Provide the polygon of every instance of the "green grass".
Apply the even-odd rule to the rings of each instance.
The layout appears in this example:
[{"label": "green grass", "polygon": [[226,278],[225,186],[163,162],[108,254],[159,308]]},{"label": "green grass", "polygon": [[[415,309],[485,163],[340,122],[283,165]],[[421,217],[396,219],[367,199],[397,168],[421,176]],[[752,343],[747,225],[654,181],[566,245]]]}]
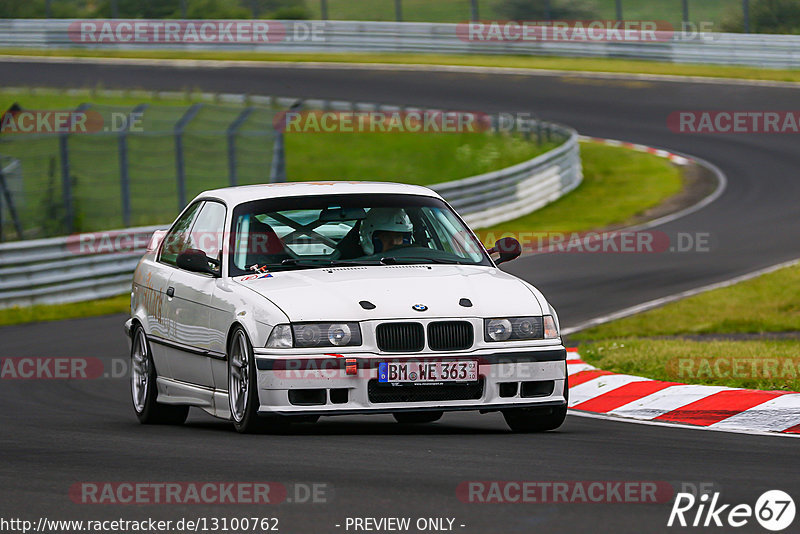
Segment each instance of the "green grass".
[{"label": "green grass", "polygon": [[682,171],[665,159],[619,147],[612,147],[591,143],[581,143],[581,152],[584,171],[584,181],[574,192],[528,215],[481,231],[480,236],[489,243],[505,234],[588,231],[625,223],[649,208],[658,205],[671,196],[682,190]]},{"label": "green grass", "polygon": [[130,313],[130,294],[126,294],[115,297],[83,302],[54,305],[40,305],[22,308],[10,308],[0,310],[0,325],[10,325],[34,322],[53,321],[67,319],[89,317],[121,313]]},{"label": "green grass", "polygon": [[0,55],[129,58],[220,60],[290,62],[333,62],[434,65],[475,66],[586,72],[627,73],[653,75],[689,76],[788,82],[800,82],[800,69],[787,70],[740,66],[696,65],[677,64],[649,61],[608,58],[570,58],[562,57],[455,55],[433,54],[303,53],[223,52],[148,50],[95,50],[61,49],[36,50],[26,49],[0,49]]},{"label": "green grass", "polygon": [[[708,292],[637,315],[602,325],[571,335],[570,339],[580,341],[580,352],[585,361],[606,370],[665,380],[764,389],[783,389],[800,392],[800,340],[725,340],[655,339],[651,336],[676,336],[698,334],[752,334],[800,331],[800,265],[783,269],[728,287]],[[741,373],[718,373],[714,364],[716,358],[724,358],[723,372],[732,369],[733,361],[741,361]],[[778,358],[778,366],[782,371],[779,376],[768,376],[764,370],[764,364]],[[759,360],[754,372],[752,359]],[[681,362],[688,362],[691,367],[682,367]]]},{"label": "green grass", "polygon": [[800,340],[718,341],[700,341],[649,339],[620,339],[602,341],[581,345],[580,352],[583,360],[608,371],[683,383],[717,385],[765,390],[777,390],[800,391]]},{"label": "green grass", "polygon": [[707,292],[649,311],[572,334],[571,338],[577,341],[689,334],[723,334],[780,332],[800,331],[800,266],[793,266],[728,287]]},{"label": "green grass", "polygon": [[[403,17],[404,21],[423,22],[462,22],[470,19],[470,0],[403,0]],[[328,0],[328,17],[335,20],[362,20],[395,21],[395,0],[370,0],[365,10],[365,0]],[[682,9],[680,0],[623,0],[623,17],[629,20],[665,20],[678,26],[682,18]],[[741,0],[690,0],[690,19],[694,21],[721,21],[729,9],[741,9]],[[594,0],[598,19],[616,19],[616,0]],[[481,20],[503,20],[496,7],[497,2],[493,0],[481,0],[479,4]],[[305,3],[311,11],[314,18],[321,18],[320,3],[316,0],[310,0]]]},{"label": "green grass", "polygon": [[527,160],[556,147],[557,143],[547,143],[537,146],[518,137],[477,134],[412,134],[408,133],[392,134],[325,134],[294,133],[286,135],[287,171],[292,180],[301,181],[338,179],[357,180],[391,181],[422,185],[429,185],[504,168]]},{"label": "green grass", "polygon": [[[291,181],[348,180],[398,181],[426,185],[453,180],[500,169],[532,158],[555,147],[554,143],[536,144],[515,136],[483,133],[286,133],[287,174]],[[44,90],[5,90],[0,93],[0,109],[6,109],[16,101],[25,109],[72,109],[87,101],[109,121],[112,113],[128,113],[138,103],[147,102],[143,123],[144,135],[130,135],[128,139],[132,209],[131,226],[159,224],[173,220],[179,204],[176,174],[174,125],[200,96],[190,92],[173,99],[158,99],[146,94],[132,94],[108,97],[89,93],[74,95]],[[69,137],[70,167],[78,231],[92,231],[123,227],[120,186],[119,141],[117,135],[74,135]],[[21,136],[7,136],[0,148],[0,153],[22,160],[23,184],[17,184],[18,205],[27,238],[61,234],[61,165],[58,137],[51,135],[32,139]],[[183,135],[187,200],[203,190],[229,186],[229,178],[226,129],[243,109],[242,105],[206,103]],[[272,125],[274,111],[259,107],[243,125],[237,139],[237,183],[241,185],[268,182],[272,155]]]}]

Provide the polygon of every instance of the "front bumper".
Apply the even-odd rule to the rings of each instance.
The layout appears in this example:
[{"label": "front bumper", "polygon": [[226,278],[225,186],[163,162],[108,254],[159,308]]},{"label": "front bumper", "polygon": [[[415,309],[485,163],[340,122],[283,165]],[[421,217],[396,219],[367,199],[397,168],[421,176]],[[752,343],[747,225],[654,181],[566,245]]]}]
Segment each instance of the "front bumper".
[{"label": "front bumper", "polygon": [[[362,353],[341,355],[289,356],[256,350],[260,414],[303,415],[337,415],[410,411],[452,411],[469,410],[494,411],[508,408],[561,406],[565,405],[566,351],[563,346],[545,346],[512,351],[480,351],[469,353],[453,353],[401,355],[381,355]],[[475,360],[478,364],[478,382],[462,384],[414,385],[393,386],[378,383],[378,364],[388,361],[442,361],[447,360]]]}]

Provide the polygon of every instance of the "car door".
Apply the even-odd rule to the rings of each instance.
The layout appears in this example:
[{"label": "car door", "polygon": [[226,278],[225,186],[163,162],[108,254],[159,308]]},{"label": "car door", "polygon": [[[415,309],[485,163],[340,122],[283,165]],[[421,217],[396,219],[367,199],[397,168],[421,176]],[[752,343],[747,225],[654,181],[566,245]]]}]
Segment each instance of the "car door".
[{"label": "car door", "polygon": [[[191,272],[178,267],[176,262],[168,288],[167,314],[175,326],[171,336],[172,345],[169,357],[169,364],[173,379],[184,383],[209,389],[214,389],[211,359],[225,359],[225,355],[211,350],[213,335],[210,329],[211,315],[211,300],[218,277],[211,274]],[[226,213],[224,204],[210,200],[204,202],[185,240],[185,249],[197,249],[205,253],[208,258],[218,260],[222,249],[223,229]]]},{"label": "car door", "polygon": [[168,309],[169,304],[167,294],[170,281],[174,273],[175,259],[177,255],[176,250],[182,248],[185,237],[191,228],[202,204],[196,203],[188,207],[173,224],[162,241],[158,258],[146,272],[138,284],[137,290],[147,311],[147,330],[150,341],[151,351],[156,369],[159,377],[171,378],[172,374],[169,364],[169,351],[168,343],[174,330],[174,325]]}]

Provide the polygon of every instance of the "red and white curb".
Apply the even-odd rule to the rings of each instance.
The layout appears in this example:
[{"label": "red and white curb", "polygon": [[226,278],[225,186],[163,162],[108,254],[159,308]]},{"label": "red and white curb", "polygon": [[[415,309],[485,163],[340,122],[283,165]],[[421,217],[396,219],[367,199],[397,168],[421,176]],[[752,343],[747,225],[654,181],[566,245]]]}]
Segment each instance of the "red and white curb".
[{"label": "red and white curb", "polygon": [[692,162],[692,160],[682,155],[673,153],[669,151],[639,144],[611,139],[583,136],[579,136],[579,140],[585,142],[589,142],[601,144],[608,146],[623,147],[634,151],[646,153],[665,158],[678,165],[686,165]]},{"label": "red and white curb", "polygon": [[750,390],[718,386],[692,385],[661,381],[600,370],[581,360],[576,349],[568,349],[567,364],[569,380],[569,409],[643,421],[692,425],[709,429],[755,433],[769,432],[800,435],[800,393]]}]

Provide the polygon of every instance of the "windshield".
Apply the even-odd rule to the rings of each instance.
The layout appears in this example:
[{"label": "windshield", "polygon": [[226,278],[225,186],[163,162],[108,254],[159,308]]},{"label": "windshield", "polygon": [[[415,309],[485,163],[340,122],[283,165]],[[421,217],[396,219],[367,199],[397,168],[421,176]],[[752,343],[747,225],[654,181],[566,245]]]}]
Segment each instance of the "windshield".
[{"label": "windshield", "polygon": [[435,198],[410,195],[364,195],[327,195],[268,199],[241,204],[234,210],[231,235],[230,276],[236,276],[261,272],[349,265],[422,264],[438,263],[492,266],[482,245],[444,202]]}]

